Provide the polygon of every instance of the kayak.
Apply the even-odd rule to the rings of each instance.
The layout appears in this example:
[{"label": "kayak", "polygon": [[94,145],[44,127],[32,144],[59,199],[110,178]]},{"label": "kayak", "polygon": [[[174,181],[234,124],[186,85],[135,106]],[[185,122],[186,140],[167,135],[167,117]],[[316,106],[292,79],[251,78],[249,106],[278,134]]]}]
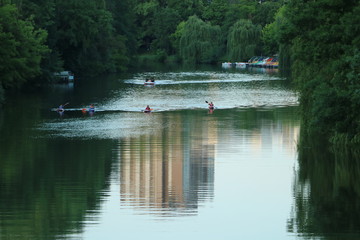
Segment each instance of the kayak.
[{"label": "kayak", "polygon": [[154,85],[156,83],[154,82],[144,82],[144,85]]},{"label": "kayak", "polygon": [[153,109],[152,108],[148,110],[147,109],[143,110],[142,111],[142,112],[147,113],[151,113]]}]

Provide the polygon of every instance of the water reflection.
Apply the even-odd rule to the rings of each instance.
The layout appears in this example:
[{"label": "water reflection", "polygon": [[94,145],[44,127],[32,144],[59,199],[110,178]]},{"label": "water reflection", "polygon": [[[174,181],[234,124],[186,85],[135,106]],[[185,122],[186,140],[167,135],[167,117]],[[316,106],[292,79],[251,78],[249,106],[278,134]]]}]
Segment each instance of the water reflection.
[{"label": "water reflection", "polygon": [[214,159],[217,131],[212,122],[198,121],[191,114],[189,119],[179,114],[172,115],[164,115],[162,119],[163,124],[171,127],[161,130],[154,134],[146,134],[136,138],[125,138],[121,140],[120,151],[120,160],[121,202],[132,205],[138,208],[145,208],[145,211],[152,211],[162,215],[173,216],[177,216],[180,214],[195,214],[199,204],[203,201],[208,201],[213,198],[214,182]]},{"label": "water reflection", "polygon": [[32,127],[42,119],[40,109],[41,99],[37,97],[24,96],[19,98],[14,102],[9,102],[0,114],[5,114],[0,126],[0,239],[61,239],[63,235],[81,231],[87,211],[98,212],[104,197],[102,193],[108,188],[108,179],[110,174],[112,157],[111,148],[112,141],[73,141],[69,139],[61,139],[39,138],[39,132]]},{"label": "water reflection", "polygon": [[344,149],[330,148],[325,139],[314,136],[309,137],[302,133],[302,140],[299,149],[299,166],[295,176],[294,187],[294,203],[292,212],[288,222],[288,231],[300,234],[305,239],[313,239],[309,236],[316,236],[322,239],[344,239],[351,240],[360,239],[360,153],[359,149]]},{"label": "water reflection", "polygon": [[[126,239],[160,238],[185,239],[266,239],[270,236],[275,239],[287,239],[284,225],[290,209],[290,187],[295,156],[295,144],[299,128],[297,113],[297,96],[281,78],[253,74],[214,72],[210,74],[202,72],[182,73],[160,73],[155,75],[172,82],[148,88],[134,82],[147,74],[141,73],[110,81],[105,84],[98,80],[73,86],[75,91],[58,90],[61,96],[57,96],[55,88],[49,95],[32,101],[28,98],[8,108],[1,127],[0,166],[0,238],[7,239],[115,239],[120,236]],[[72,102],[62,118],[50,108],[67,101]],[[90,103],[96,103],[96,113],[92,116],[82,114],[81,109]],[[213,101],[218,108],[210,115],[205,101]],[[144,115],[141,111],[148,104],[156,109],[153,113]]]}]

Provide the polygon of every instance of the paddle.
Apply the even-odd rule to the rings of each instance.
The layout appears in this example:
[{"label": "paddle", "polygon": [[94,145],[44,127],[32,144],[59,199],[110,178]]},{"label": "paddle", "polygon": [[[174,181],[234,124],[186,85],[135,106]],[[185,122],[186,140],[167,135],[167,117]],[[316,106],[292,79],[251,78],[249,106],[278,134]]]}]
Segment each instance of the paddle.
[{"label": "paddle", "polygon": [[209,105],[209,109],[214,110],[212,109],[216,109],[215,108],[213,104],[208,102],[209,101],[204,101]]},{"label": "paddle", "polygon": [[[68,101],[67,103],[60,105],[59,108],[58,107],[57,111],[62,112],[64,111],[64,107],[70,103]],[[61,105],[62,107],[61,109],[60,107]]]}]

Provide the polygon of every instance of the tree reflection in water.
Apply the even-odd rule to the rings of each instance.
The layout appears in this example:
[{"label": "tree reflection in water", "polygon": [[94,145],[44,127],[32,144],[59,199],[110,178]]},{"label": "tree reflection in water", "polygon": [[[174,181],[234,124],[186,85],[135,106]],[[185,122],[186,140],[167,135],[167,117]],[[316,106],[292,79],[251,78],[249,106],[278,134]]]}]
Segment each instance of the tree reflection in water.
[{"label": "tree reflection in water", "polygon": [[360,239],[360,153],[359,149],[341,149],[329,146],[322,137],[306,136],[302,135],[299,146],[299,166],[295,175],[294,186],[294,204],[288,224],[288,231],[302,235],[307,239],[314,235],[328,239]]}]

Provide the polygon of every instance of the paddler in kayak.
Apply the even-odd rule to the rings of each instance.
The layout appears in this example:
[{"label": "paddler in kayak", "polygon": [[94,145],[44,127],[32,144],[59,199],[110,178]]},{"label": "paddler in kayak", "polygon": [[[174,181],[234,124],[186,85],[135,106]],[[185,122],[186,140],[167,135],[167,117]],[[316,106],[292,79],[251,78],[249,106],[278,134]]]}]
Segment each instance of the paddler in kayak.
[{"label": "paddler in kayak", "polygon": [[95,110],[95,108],[93,104],[90,104],[90,106],[88,110],[90,112],[94,112]]},{"label": "paddler in kayak", "polygon": [[64,107],[70,103],[64,103],[66,104],[61,104],[57,109],[58,112],[64,112]]},{"label": "paddler in kayak", "polygon": [[151,112],[151,109],[148,104],[144,111],[145,112]]},{"label": "paddler in kayak", "polygon": [[209,102],[211,103],[208,103],[210,111],[211,110],[213,110],[215,108],[213,102]]}]

